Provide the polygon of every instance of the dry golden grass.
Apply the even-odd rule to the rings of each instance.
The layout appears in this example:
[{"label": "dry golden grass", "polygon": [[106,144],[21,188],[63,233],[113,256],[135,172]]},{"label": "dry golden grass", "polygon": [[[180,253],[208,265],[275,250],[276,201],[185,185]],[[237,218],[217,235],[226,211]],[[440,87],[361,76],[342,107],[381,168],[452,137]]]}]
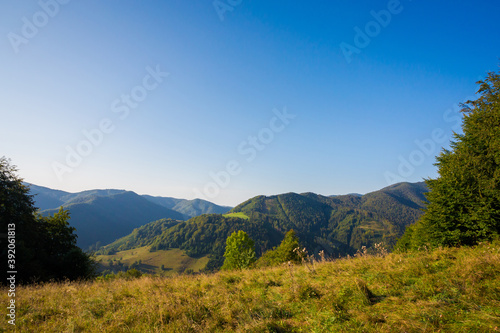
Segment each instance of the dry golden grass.
[{"label": "dry golden grass", "polygon": [[[17,331],[22,332],[494,332],[500,330],[500,244],[483,244],[474,248],[444,249],[406,254],[391,254],[384,257],[364,256],[314,264],[314,267],[284,265],[279,267],[218,273],[210,275],[178,276],[163,278],[147,276],[132,280],[121,279],[108,281],[57,283],[20,287],[17,291]],[[7,290],[1,289],[0,296],[2,304],[7,303]],[[10,330],[6,318],[0,325],[1,330]]]}]

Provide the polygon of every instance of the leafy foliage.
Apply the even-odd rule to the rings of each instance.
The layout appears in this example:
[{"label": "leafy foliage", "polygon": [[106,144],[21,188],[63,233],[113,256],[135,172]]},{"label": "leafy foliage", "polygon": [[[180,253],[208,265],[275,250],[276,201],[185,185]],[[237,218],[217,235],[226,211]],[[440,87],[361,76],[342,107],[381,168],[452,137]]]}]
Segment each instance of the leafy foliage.
[{"label": "leafy foliage", "polygon": [[398,244],[399,249],[416,248],[425,244],[446,246],[473,245],[485,240],[490,240],[498,236],[500,232],[500,74],[489,73],[486,79],[478,82],[480,86],[478,93],[482,95],[476,100],[468,102],[462,105],[463,119],[463,134],[454,134],[455,139],[451,144],[451,150],[444,150],[437,158],[437,165],[439,169],[439,177],[435,179],[430,179],[426,181],[430,191],[427,196],[429,202],[424,214],[417,224],[408,231]]},{"label": "leafy foliage", "polygon": [[224,255],[225,259],[222,269],[227,270],[241,269],[248,268],[256,260],[255,249],[255,242],[245,232],[241,230],[237,232],[233,232],[227,239],[226,242],[226,247]]}]

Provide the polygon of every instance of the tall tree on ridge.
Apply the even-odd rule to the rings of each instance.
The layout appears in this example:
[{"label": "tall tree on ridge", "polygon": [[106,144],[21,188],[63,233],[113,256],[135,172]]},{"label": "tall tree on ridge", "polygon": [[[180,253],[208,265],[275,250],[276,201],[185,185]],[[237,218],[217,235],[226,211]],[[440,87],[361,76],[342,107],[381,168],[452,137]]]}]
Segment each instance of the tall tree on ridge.
[{"label": "tall tree on ridge", "polygon": [[462,104],[463,120],[463,134],[454,134],[455,140],[451,142],[451,150],[444,150],[437,158],[439,178],[425,180],[431,191],[427,195],[429,202],[421,219],[414,225],[408,228],[405,234],[398,243],[397,248],[402,249],[416,248],[428,244],[432,246],[448,246],[471,245],[498,237],[500,232],[500,73],[489,72],[485,81],[479,81],[478,99]]}]

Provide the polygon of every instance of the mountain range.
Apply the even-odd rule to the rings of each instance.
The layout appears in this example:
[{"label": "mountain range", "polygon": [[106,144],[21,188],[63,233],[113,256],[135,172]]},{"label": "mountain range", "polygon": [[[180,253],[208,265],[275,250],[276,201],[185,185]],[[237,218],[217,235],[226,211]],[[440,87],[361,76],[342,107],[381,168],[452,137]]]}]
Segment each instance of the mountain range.
[{"label": "mountain range", "polygon": [[170,220],[159,220],[136,229],[133,233],[102,248],[101,253],[111,253],[147,246],[153,252],[158,250],[181,249],[190,257],[197,258],[208,255],[210,259],[206,269],[218,269],[222,264],[226,238],[234,231],[243,230],[255,241],[257,256],[278,245],[288,230],[294,229],[303,245],[314,255],[323,250],[327,256],[334,257],[353,254],[364,246],[371,247],[378,243],[382,243],[390,250],[405,231],[405,227],[415,222],[422,214],[422,209],[426,203],[425,194],[428,190],[424,182],[418,183],[400,183],[363,195],[353,194],[349,195],[325,196],[312,193],[289,193],[271,196],[258,196],[248,200],[234,208],[227,214],[206,214],[176,223]]},{"label": "mountain range", "polygon": [[55,214],[61,206],[70,211],[70,225],[76,228],[78,239],[77,244],[83,249],[98,248],[130,233],[136,228],[140,227],[149,222],[164,218],[176,220],[185,220],[198,215],[209,213],[223,214],[229,211],[232,207],[223,207],[201,199],[190,200],[165,197],[155,197],[147,195],[139,195],[130,191],[113,189],[84,191],[76,193],[71,193],[31,184],[25,184],[30,186],[30,194],[34,195],[35,205],[42,215]]}]

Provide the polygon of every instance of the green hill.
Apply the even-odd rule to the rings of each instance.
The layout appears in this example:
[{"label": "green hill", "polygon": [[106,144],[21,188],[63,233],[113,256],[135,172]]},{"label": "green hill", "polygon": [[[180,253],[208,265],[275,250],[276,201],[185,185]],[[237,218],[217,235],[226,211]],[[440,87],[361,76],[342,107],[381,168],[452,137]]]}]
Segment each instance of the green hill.
[{"label": "green hill", "polygon": [[252,219],[266,221],[282,234],[293,228],[305,246],[316,253],[321,249],[331,256],[353,254],[363,246],[371,247],[376,243],[383,242],[387,247],[392,248],[407,226],[415,222],[422,214],[421,210],[424,206],[426,187],[424,183],[399,183],[362,196],[354,195],[327,197],[311,193],[299,194],[291,193],[267,197],[259,196],[249,200],[234,208],[230,213],[244,213]]},{"label": "green hill", "polygon": [[124,237],[118,239],[112,243],[107,245],[97,252],[97,254],[105,254],[118,252],[150,245],[153,239],[163,233],[168,229],[180,223],[181,221],[169,219],[159,219],[161,220],[154,221],[133,230],[132,233]]},{"label": "green hill", "polygon": [[[50,209],[55,209],[61,206],[65,206],[72,203],[80,203],[88,201],[91,197],[104,197],[123,193],[128,191],[124,190],[109,189],[101,190],[90,190],[74,193],[62,191],[27,183],[24,184],[30,186],[30,193],[34,195],[35,205],[42,211]],[[225,214],[233,207],[220,206],[205,200],[199,199],[190,200],[167,197],[143,195],[141,196],[151,202],[164,207],[178,212],[184,215],[183,219],[187,219],[204,214]]]},{"label": "green hill", "polygon": [[125,190],[116,190],[112,189],[100,190],[90,190],[73,193],[52,189],[34,184],[24,183],[26,185],[30,187],[30,194],[34,195],[35,206],[42,211],[46,210],[59,208],[61,206],[65,206],[72,203],[79,203],[86,202],[95,197],[104,197],[119,194],[126,192]]}]

